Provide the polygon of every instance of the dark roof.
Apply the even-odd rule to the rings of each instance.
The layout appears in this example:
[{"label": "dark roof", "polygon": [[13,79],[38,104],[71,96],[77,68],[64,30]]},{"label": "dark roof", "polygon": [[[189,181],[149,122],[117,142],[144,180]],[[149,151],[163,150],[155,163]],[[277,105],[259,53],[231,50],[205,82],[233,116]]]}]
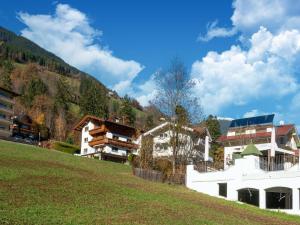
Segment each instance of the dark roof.
[{"label": "dark roof", "polygon": [[230,128],[239,127],[249,126],[254,125],[271,124],[273,123],[274,115],[275,114],[269,114],[271,115],[266,115],[253,117],[245,118],[240,119],[232,120],[230,126],[229,126]]},{"label": "dark roof", "polygon": [[99,118],[95,116],[90,115],[86,115],[74,126],[73,130],[80,131],[81,131],[84,126],[90,121],[95,121],[108,124],[113,124],[117,126],[124,127],[122,128],[130,129],[135,131],[136,129],[133,127],[126,125],[118,123],[108,120],[102,119],[104,118]]}]

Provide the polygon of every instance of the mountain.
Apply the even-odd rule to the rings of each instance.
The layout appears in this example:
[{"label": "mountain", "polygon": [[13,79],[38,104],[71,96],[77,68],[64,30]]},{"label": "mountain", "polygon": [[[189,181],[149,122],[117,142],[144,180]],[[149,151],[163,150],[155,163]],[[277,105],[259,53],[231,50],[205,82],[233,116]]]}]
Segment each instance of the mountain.
[{"label": "mountain", "polygon": [[218,121],[220,125],[220,130],[222,134],[226,134],[230,125],[230,124],[232,120],[230,119],[224,119],[226,118],[219,119],[218,117]]},{"label": "mountain", "polygon": [[15,110],[15,114],[28,114],[37,123],[50,128],[52,138],[63,141],[68,140],[78,141],[78,137],[74,136],[71,131],[75,123],[85,114],[90,114],[106,118],[119,117],[123,118],[124,123],[132,122],[137,128],[142,129],[153,126],[158,122],[160,115],[153,107],[144,108],[134,99],[127,96],[124,98],[119,97],[117,93],[108,89],[99,81],[90,75],[68,64],[52,53],[45,50],[33,42],[0,26],[0,85],[10,89],[20,94],[16,101]]}]

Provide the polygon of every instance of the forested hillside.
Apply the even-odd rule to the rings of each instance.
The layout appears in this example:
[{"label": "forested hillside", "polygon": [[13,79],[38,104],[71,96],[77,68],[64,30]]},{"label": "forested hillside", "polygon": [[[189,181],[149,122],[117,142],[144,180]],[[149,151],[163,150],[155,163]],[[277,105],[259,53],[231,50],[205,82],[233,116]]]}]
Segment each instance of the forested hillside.
[{"label": "forested hillside", "polygon": [[51,137],[58,140],[71,142],[76,140],[71,131],[75,123],[85,114],[90,114],[105,118],[120,117],[124,123],[135,126],[140,129],[146,129],[152,127],[158,122],[158,118],[161,116],[154,107],[143,108],[136,100],[126,96],[122,99],[114,92],[106,88],[102,83],[91,76],[67,64],[63,60],[51,53],[45,50],[29,40],[5,29],[0,27],[0,85],[19,93],[21,96],[16,99],[15,114],[28,114],[41,127],[46,127],[50,128]]}]

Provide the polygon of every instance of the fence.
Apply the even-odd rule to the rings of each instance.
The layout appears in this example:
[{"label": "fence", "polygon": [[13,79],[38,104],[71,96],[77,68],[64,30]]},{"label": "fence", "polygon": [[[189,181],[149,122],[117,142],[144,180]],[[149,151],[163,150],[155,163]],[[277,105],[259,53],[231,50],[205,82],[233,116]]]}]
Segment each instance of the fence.
[{"label": "fence", "polygon": [[144,179],[156,182],[165,182],[177,184],[185,184],[185,173],[176,173],[175,175],[171,175],[169,176],[159,171],[146,169],[138,168],[133,168],[133,174]]},{"label": "fence", "polygon": [[270,159],[267,158],[269,157],[260,157],[259,163],[260,165],[260,169],[267,171],[272,171],[285,170],[290,168],[296,164],[298,163],[298,157],[293,155],[278,155],[274,157],[276,158]]},{"label": "fence", "polygon": [[139,168],[133,168],[133,171],[134,175],[142,178],[148,180],[158,182],[163,182],[163,173],[158,171],[145,169]]}]

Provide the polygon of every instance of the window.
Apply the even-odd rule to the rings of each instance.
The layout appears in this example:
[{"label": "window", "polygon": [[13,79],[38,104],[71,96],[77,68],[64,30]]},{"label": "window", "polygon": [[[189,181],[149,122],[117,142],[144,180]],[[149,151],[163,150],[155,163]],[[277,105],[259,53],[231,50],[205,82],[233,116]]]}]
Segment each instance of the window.
[{"label": "window", "polygon": [[90,129],[89,128],[87,125],[84,129],[85,133],[86,132]]},{"label": "window", "polygon": [[118,140],[118,136],[114,135],[113,136],[113,140]]},{"label": "window", "polygon": [[118,152],[118,148],[116,147],[112,147],[112,152]]},{"label": "window", "polygon": [[1,131],[2,130],[6,130],[6,127],[1,125],[0,126]]},{"label": "window", "polygon": [[284,137],[280,137],[280,141],[279,139],[280,144],[284,144]]},{"label": "window", "polygon": [[219,186],[219,196],[227,197],[227,183],[220,183],[218,184]]},{"label": "window", "polygon": [[84,154],[87,154],[87,148],[84,148]]},{"label": "window", "polygon": [[163,138],[164,136],[163,132],[162,134],[159,135],[160,138]]},{"label": "window", "polygon": [[88,142],[88,138],[84,138],[84,143],[87,143]]}]

